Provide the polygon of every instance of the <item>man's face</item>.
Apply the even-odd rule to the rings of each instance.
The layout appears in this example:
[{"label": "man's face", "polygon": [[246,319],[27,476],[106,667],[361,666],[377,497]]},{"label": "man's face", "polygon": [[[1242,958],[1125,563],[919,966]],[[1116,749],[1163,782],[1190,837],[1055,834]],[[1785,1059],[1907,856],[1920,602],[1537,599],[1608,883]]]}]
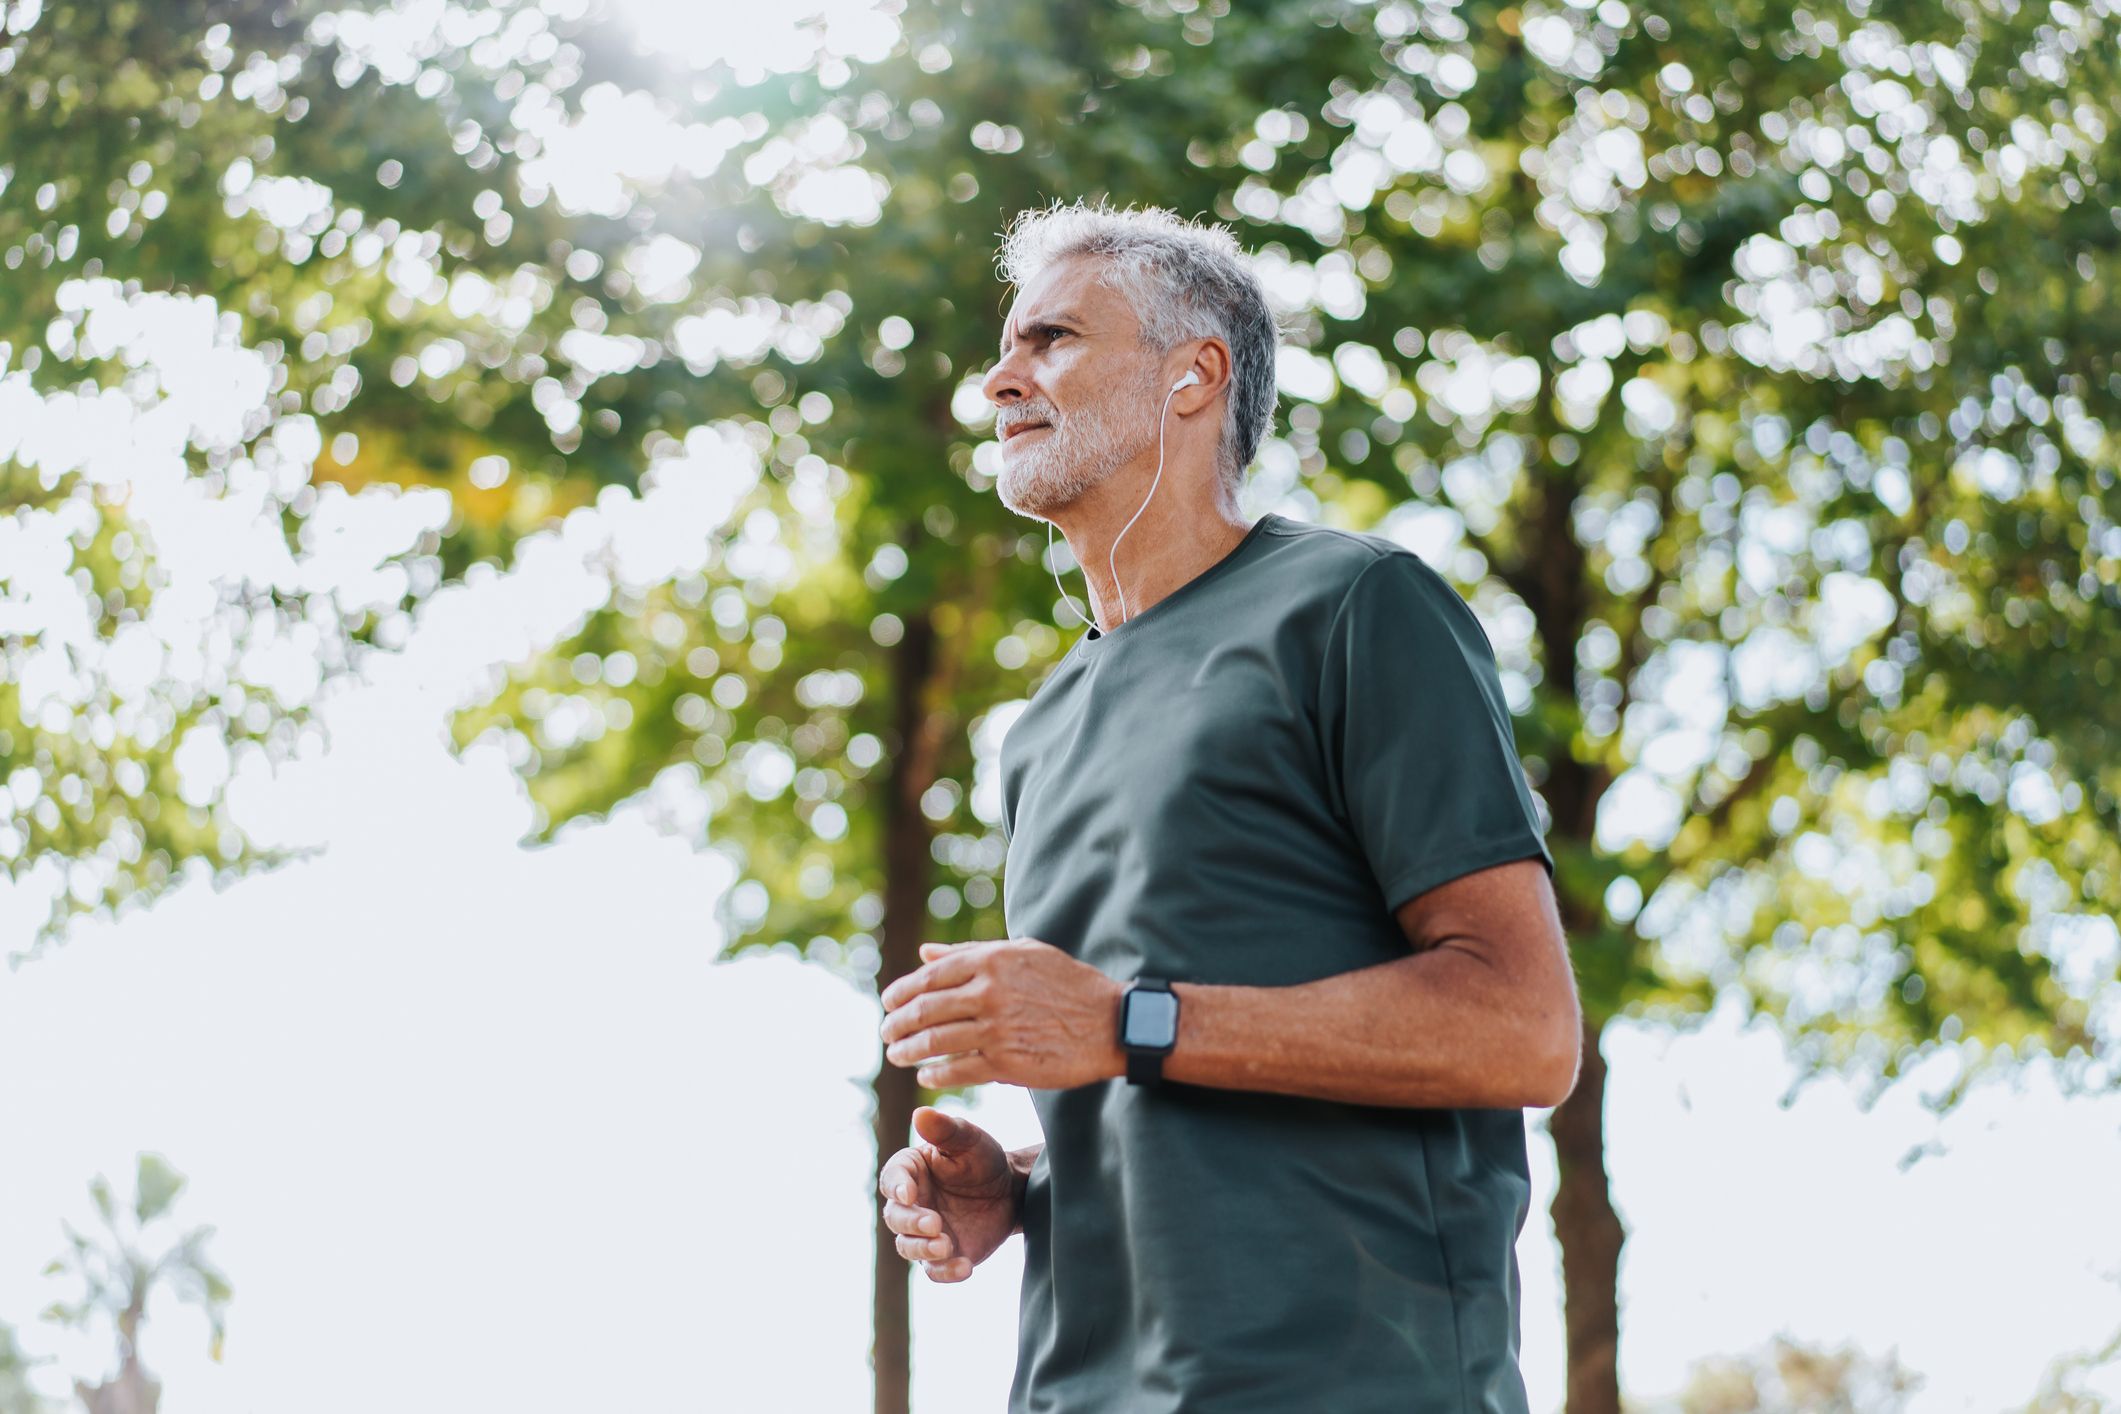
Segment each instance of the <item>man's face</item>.
[{"label": "man's face", "polygon": [[1022,515],[1047,518],[1144,452],[1156,434],[1155,376],[1157,360],[1139,345],[1139,322],[1123,297],[1097,280],[1099,262],[1090,256],[1057,263],[1019,294],[1003,332],[1001,358],[984,380],[983,391],[996,406],[1003,461],[996,492],[1006,506]]}]

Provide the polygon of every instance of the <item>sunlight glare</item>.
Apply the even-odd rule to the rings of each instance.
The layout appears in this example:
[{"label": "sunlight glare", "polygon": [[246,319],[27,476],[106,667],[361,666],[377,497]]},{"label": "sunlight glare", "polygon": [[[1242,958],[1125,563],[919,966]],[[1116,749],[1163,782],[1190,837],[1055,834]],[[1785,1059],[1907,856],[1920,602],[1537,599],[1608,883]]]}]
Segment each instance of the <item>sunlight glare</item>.
[{"label": "sunlight glare", "polygon": [[829,80],[834,70],[844,76],[846,61],[875,63],[887,56],[901,35],[897,17],[873,0],[801,0],[781,8],[721,0],[693,4],[688,0],[614,0],[615,9],[634,25],[644,42],[700,68],[727,63],[739,85],[757,84],[770,74],[795,72],[816,65]]}]

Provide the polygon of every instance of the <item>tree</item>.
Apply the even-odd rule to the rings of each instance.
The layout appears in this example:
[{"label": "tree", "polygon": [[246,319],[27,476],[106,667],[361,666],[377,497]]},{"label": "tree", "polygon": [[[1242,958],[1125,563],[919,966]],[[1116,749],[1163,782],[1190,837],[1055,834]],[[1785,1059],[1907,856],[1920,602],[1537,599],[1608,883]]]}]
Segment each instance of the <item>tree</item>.
[{"label": "tree", "polygon": [[[795,947],[880,986],[918,965],[918,945],[938,926],[969,937],[999,935],[1002,833],[981,781],[992,708],[1019,697],[1064,648],[1045,539],[996,503],[985,413],[967,380],[991,357],[1000,321],[976,313],[991,296],[994,233],[1009,216],[1058,192],[1152,192],[1187,209],[1210,209],[1229,184],[1229,153],[1211,156],[1196,135],[1250,125],[1259,103],[1361,64],[1370,40],[1293,14],[1230,22],[1219,67],[1173,67],[1170,45],[1207,42],[1210,29],[1118,7],[1055,7],[1000,23],[925,4],[901,13],[901,40],[850,83],[798,72],[773,93],[731,96],[776,115],[738,174],[693,194],[736,234],[729,247],[698,246],[706,314],[779,310],[787,332],[723,354],[701,377],[732,376],[765,416],[724,432],[649,442],[643,510],[719,475],[730,489],[703,549],[661,580],[614,565],[611,601],[460,721],[461,741],[497,733],[528,778],[549,830],[648,792],[696,802],[678,813],[701,844],[727,849],[745,877],[728,895],[722,922],[732,948]],[[877,1222],[874,1355],[879,1412],[907,1407],[908,1269]],[[805,209],[816,162],[887,192],[904,220],[855,222]],[[880,1064],[875,1083],[878,1160],[905,1142],[922,1091],[910,1072]],[[648,245],[698,230],[698,216],[660,194],[640,212]],[[821,131],[835,135],[820,157],[799,156]],[[694,119],[719,125],[731,116],[707,102]]]},{"label": "tree", "polygon": [[[1397,222],[1428,238],[1380,284],[1337,362],[1403,400],[1388,423],[1323,417],[1317,454],[1435,498],[1452,561],[1511,634],[1531,710],[1520,739],[1552,813],[1562,899],[1588,1003],[1584,1080],[1551,1120],[1562,1180],[1554,1211],[1566,1269],[1571,1414],[1617,1409],[1619,1221],[1603,1174],[1601,1030],[1630,1008],[1670,1017],[1732,987],[1786,1025],[1804,1059],[1888,1077],[1929,1042],[2052,1051],[2088,1084],[2110,1083],[2112,1037],[2088,1026],[2112,961],[2073,976],[2120,887],[2106,696],[2061,656],[2081,653],[2093,679],[2113,654],[2115,588],[2112,309],[2088,296],[2113,252],[2111,145],[2098,142],[2114,79],[2104,18],[1995,9],[1857,8],[1830,19],[1806,10],[1470,13],[1450,52],[1422,47],[1428,85],[1401,84],[1372,130],[1381,185],[1398,142],[1435,178],[1391,185],[1366,233],[1387,250]],[[1618,791],[1631,787],[1669,815],[1628,829]],[[1404,379],[1385,348],[1422,362]]]},{"label": "tree", "polygon": [[[1059,5],[1007,16],[922,3],[764,55],[692,59],[572,5],[446,6],[430,32],[389,11],[55,4],[0,49],[7,184],[0,191],[0,337],[39,407],[92,385],[158,406],[99,309],[202,295],[260,365],[256,415],[181,442],[182,486],[246,496],[295,553],[323,544],[348,495],[404,499],[409,527],[361,596],[311,590],[299,571],[216,579],[231,618],[309,631],[326,670],[399,638],[418,599],[556,522],[613,560],[612,600],[460,724],[507,740],[552,828],[650,791],[745,869],[723,919],[732,947],[787,945],[888,982],[931,924],[993,935],[1001,844],[980,793],[982,752],[1072,631],[1034,537],[992,503],[993,451],[965,382],[992,354],[991,235],[1012,212],[1063,195],[1154,201],[1232,221],[1293,307],[1286,431],[1262,448],[1254,501],[1405,537],[1462,583],[1493,627],[1552,834],[1588,1009],[1584,1085],[1555,1116],[1574,1414],[1616,1410],[1620,1225],[1604,1180],[1600,1030],[1626,1013],[1682,1018],[1728,987],[1784,1023],[1804,1060],[1887,1077],[1935,1043],[1975,1061],[2052,1051],[2087,1085],[2111,1080],[2099,928],[2121,889],[2108,697],[2115,627],[2113,163],[2109,9],[1685,7]],[[90,860],[73,904],[153,886],[187,855],[241,864],[204,772],[187,802],[171,741],[271,739],[305,699],[250,692],[239,671],[175,674],[152,715],[91,694],[70,719],[15,690],[43,650],[0,622],[10,863]],[[52,601],[79,600],[73,680],[100,684],[96,638],[152,618],[139,486],[6,447],[10,504],[60,545]],[[906,1275],[880,1232],[876,1298],[879,1409],[904,1408]],[[918,1095],[907,1072],[879,1068],[878,1143],[895,1147]],[[684,546],[606,543],[618,522],[686,529]],[[99,732],[141,764],[97,777]]]},{"label": "tree", "polygon": [[[926,229],[938,190],[1000,199],[998,218],[1044,194],[1147,196],[1224,215],[1313,291],[1284,386],[1297,399],[1258,476],[1347,524],[1385,526],[1425,543],[1499,626],[1530,766],[1552,811],[1562,896],[1589,1004],[1583,1085],[1553,1118],[1568,1291],[1572,1414],[1617,1410],[1619,1224],[1603,1171],[1601,1030],[1629,1010],[1680,1017],[1730,987],[1785,1024],[1803,1060],[1891,1077],[1927,1044],[1964,1044],[1967,1062],[2047,1049],[2102,1084],[2111,1037],[2091,1029],[2091,1003],[2113,970],[2080,971],[2121,884],[2101,666],[2113,657],[2112,318],[2086,275],[2113,252],[2100,98],[2113,90],[2102,18],[1963,9],[1825,18],[1794,8],[1665,16],[1484,7],[1315,12],[1281,30],[1193,13],[1175,33],[1214,45],[1212,77],[1132,12],[1070,12],[1060,32],[982,50],[980,25],[909,10],[902,54],[861,74],[909,113],[926,97],[935,135],[881,125],[858,160],[891,188],[891,213],[872,229],[748,223],[758,280],[848,302],[861,334],[764,381],[797,402],[772,428],[801,440],[777,470],[817,511],[741,520],[756,559],[790,521],[781,588],[636,585],[466,727],[516,724],[515,750],[556,821],[700,772],[716,837],[741,840],[752,882],[734,892],[736,935],[830,948],[829,920],[885,921],[884,975],[906,964],[889,919],[919,918],[931,857],[950,871],[933,913],[992,898],[993,825],[927,837],[919,805],[949,821],[976,791],[948,704],[1029,685],[980,677],[990,653],[1034,676],[1057,647],[1042,577],[1028,583],[957,482],[984,493],[991,452],[942,415],[954,379],[989,356],[959,337],[964,290],[985,288],[958,228]],[[651,644],[660,614],[711,601],[718,628]],[[607,723],[614,702],[627,726],[589,742],[536,735],[546,723]],[[879,1143],[896,1143],[909,1102],[880,1075]],[[720,653],[768,603],[765,661]],[[952,57],[947,91],[912,75],[930,44]],[[795,822],[755,810],[793,791]],[[2044,259],[2006,263],[2004,243],[2036,245]],[[882,802],[859,779],[889,760]],[[1649,801],[1670,823],[1627,829]],[[887,671],[859,634],[872,615]],[[593,681],[614,655],[625,683]]]},{"label": "tree", "polygon": [[370,650],[402,643],[414,603],[589,494],[579,485],[633,474],[637,433],[657,426],[649,403],[551,396],[579,377],[559,348],[607,254],[629,248],[625,224],[527,201],[505,212],[493,204],[547,141],[565,142],[567,112],[531,74],[565,92],[650,73],[576,12],[569,44],[537,3],[459,8],[416,56],[396,47],[389,18],[309,0],[265,7],[228,0],[58,0],[0,9],[0,520],[0,870],[53,901],[40,940],[57,939],[71,914],[146,902],[193,868],[227,878],[264,862],[226,812],[225,782],[252,755],[278,760],[294,750],[318,688]]},{"label": "tree", "polygon": [[139,1361],[139,1336],[151,1294],[167,1287],[180,1299],[203,1307],[210,1321],[212,1358],[219,1360],[225,1333],[225,1312],[232,1293],[228,1281],[203,1251],[215,1230],[210,1226],[195,1227],[173,1238],[156,1253],[146,1239],[151,1228],[159,1230],[187,1180],[156,1153],[139,1155],[134,1201],[122,1210],[107,1178],[99,1175],[89,1186],[104,1232],[91,1238],[66,1225],[69,1249],[46,1268],[47,1275],[78,1282],[82,1293],[72,1300],[56,1302],[45,1312],[46,1319],[84,1328],[107,1318],[117,1337],[118,1370],[96,1386],[76,1380],[75,1391],[90,1414],[154,1414],[162,1389]]},{"label": "tree", "polygon": [[[431,552],[447,501],[430,491],[372,548],[344,538],[348,492],[368,480],[361,455],[446,421],[455,446],[475,419],[430,416],[383,375],[423,308],[396,287],[434,253],[418,234],[401,249],[399,222],[313,201],[325,181],[356,201],[382,188],[347,120],[384,134],[432,111],[406,96],[310,114],[313,51],[293,10],[197,1],[11,6],[0,18],[0,506],[0,782],[0,865],[14,883],[50,894],[49,940],[73,912],[148,900],[193,865],[227,875],[256,861],[225,811],[225,781],[247,753],[287,754],[320,678],[342,671],[361,642],[392,642],[405,623],[400,608],[440,575]],[[320,417],[333,418],[332,485],[315,485]],[[350,552],[342,574],[319,575],[307,550],[323,542]],[[278,155],[304,175],[258,175]],[[414,127],[445,153],[448,135]]]}]

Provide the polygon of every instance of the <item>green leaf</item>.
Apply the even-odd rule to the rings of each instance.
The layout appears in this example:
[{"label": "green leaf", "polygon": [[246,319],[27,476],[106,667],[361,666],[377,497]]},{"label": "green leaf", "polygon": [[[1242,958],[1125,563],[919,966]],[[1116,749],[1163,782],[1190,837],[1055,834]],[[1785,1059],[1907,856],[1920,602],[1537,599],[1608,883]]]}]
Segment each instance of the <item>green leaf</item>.
[{"label": "green leaf", "polygon": [[139,1222],[144,1225],[166,1212],[186,1184],[187,1179],[158,1154],[142,1153],[138,1160],[138,1191],[135,1211]]}]

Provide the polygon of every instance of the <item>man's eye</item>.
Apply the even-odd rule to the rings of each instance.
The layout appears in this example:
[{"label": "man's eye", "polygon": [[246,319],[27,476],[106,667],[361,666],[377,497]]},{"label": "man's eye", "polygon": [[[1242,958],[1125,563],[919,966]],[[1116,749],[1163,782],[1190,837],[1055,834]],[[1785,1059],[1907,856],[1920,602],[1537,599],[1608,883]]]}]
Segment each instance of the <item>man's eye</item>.
[{"label": "man's eye", "polygon": [[1054,326],[1046,326],[1041,332],[1048,342],[1056,338],[1072,333],[1072,331]]}]

